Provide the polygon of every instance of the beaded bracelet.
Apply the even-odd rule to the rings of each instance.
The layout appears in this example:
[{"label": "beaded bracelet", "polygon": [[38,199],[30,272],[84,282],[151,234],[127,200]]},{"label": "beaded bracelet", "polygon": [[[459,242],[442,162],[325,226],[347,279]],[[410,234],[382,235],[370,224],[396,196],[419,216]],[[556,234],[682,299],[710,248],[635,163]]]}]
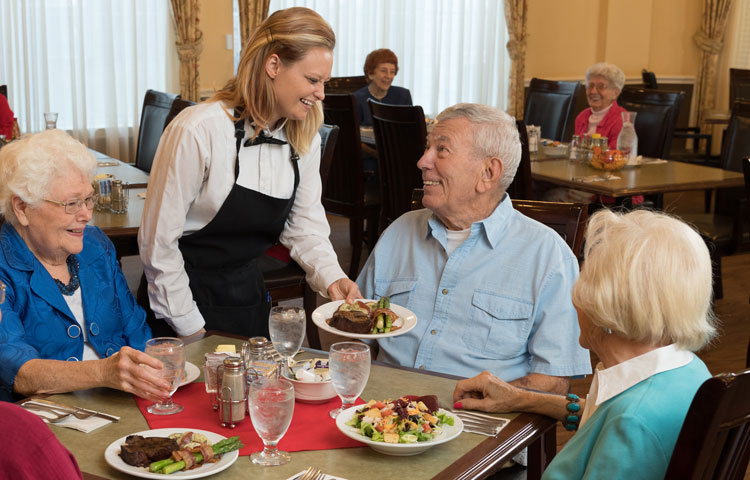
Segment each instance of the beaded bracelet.
[{"label": "beaded bracelet", "polygon": [[579,403],[580,398],[574,394],[570,393],[566,395],[566,399],[569,402],[566,406],[567,412],[563,425],[566,430],[571,431],[577,430],[579,425],[580,419],[580,407]]}]

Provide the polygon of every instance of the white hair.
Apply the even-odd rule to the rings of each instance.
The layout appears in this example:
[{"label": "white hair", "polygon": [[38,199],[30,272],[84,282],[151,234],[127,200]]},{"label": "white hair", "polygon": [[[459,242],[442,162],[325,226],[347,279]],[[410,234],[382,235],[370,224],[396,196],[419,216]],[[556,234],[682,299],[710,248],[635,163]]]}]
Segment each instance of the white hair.
[{"label": "white hair", "polygon": [[76,170],[85,176],[92,177],[98,162],[93,154],[82,144],[60,129],[53,129],[34,134],[30,134],[6,145],[0,151],[0,214],[13,225],[18,225],[12,206],[12,197],[16,196],[32,207],[37,207],[48,195],[50,187],[54,182]]},{"label": "white hair", "polygon": [[674,343],[679,347],[694,351],[704,346],[716,333],[711,305],[712,301],[712,268],[708,249],[698,233],[685,223],[666,214],[643,210],[623,214],[604,209],[590,217],[586,234],[585,260],[578,280],[573,288],[572,296],[574,305],[587,315],[593,324],[612,331],[624,338],[649,344]]},{"label": "white hair", "polygon": [[499,109],[487,105],[468,103],[460,103],[443,110],[437,117],[438,122],[454,118],[465,118],[472,124],[474,133],[473,138],[474,148],[481,157],[497,157],[501,159],[503,167],[503,174],[499,183],[504,192],[512,182],[521,159],[521,145],[517,127],[515,121],[511,116]]},{"label": "white hair", "polygon": [[588,83],[593,76],[601,76],[607,79],[611,85],[621,91],[624,86],[626,78],[624,72],[618,67],[616,65],[604,62],[600,62],[589,67],[586,72],[586,82]]}]

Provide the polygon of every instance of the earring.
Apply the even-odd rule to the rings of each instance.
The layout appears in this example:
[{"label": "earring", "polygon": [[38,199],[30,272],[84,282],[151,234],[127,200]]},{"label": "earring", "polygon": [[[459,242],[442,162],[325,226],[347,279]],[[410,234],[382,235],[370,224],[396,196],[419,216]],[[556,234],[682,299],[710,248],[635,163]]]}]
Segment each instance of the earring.
[{"label": "earring", "polygon": [[606,334],[610,335],[612,334],[612,330],[609,328],[604,328],[605,333],[608,333]]}]

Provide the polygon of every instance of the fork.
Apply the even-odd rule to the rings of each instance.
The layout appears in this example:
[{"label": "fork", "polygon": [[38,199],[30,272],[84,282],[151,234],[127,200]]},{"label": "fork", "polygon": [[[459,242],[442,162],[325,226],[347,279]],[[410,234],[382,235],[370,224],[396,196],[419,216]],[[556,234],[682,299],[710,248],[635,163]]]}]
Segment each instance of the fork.
[{"label": "fork", "polygon": [[63,411],[50,406],[43,406],[35,403],[26,407],[27,409],[34,410],[34,409],[43,411],[54,414],[57,416],[51,419],[50,418],[46,418],[49,423],[56,423],[61,421],[66,418],[70,415],[72,415],[79,419],[83,420],[95,415],[95,412],[88,412],[77,409],[72,412]]},{"label": "fork", "polygon": [[320,470],[311,466],[304,471],[302,475],[296,478],[295,480],[316,480],[321,472],[320,471]]}]

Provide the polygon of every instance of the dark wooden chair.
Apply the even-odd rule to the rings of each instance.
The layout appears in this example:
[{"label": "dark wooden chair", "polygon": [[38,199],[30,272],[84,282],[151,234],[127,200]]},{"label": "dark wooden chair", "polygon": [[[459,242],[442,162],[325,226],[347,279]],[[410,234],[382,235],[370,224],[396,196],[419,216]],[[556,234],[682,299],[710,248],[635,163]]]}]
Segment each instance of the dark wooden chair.
[{"label": "dark wooden chair", "polygon": [[669,158],[671,145],[679,110],[684,98],[684,92],[660,90],[624,88],[617,100],[619,105],[629,111],[637,112],[635,123],[635,128],[638,139],[638,153],[645,156],[657,158]]},{"label": "dark wooden chair", "polygon": [[[288,300],[303,297],[303,307],[306,313],[306,330],[309,347],[317,349],[321,348],[320,338],[318,328],[312,321],[312,314],[317,304],[316,294],[305,280],[305,271],[294,261],[289,259],[285,265],[275,268],[270,265],[279,265],[279,262],[261,262],[261,265],[268,265],[270,269],[263,271],[265,286],[274,302]],[[324,190],[336,143],[339,127],[323,124],[319,130],[321,137],[321,154],[320,173]],[[279,244],[271,248],[281,250],[279,255],[288,257],[288,250]],[[273,254],[269,250],[268,254]]]},{"label": "dark wooden chair", "polygon": [[741,480],[745,475],[750,457],[750,369],[740,373],[721,374],[706,380],[695,395],[682,427],[664,478],[668,480]]},{"label": "dark wooden chair", "polygon": [[522,156],[515,176],[512,183],[507,189],[508,194],[514,202],[519,199],[533,200],[534,196],[532,183],[530,154],[528,144],[528,138],[525,124],[523,120],[517,120],[516,123],[521,143],[522,151]]},{"label": "dark wooden chair", "polygon": [[742,69],[730,68],[730,85],[729,96],[730,108],[737,101],[750,101],[750,70],[746,69]]},{"label": "dark wooden chair", "polygon": [[178,97],[174,100],[166,117],[164,122],[163,129],[165,129],[168,125],[181,111],[190,106],[196,105],[196,102],[191,101],[182,99]]},{"label": "dark wooden chair", "polygon": [[[714,297],[718,299],[723,298],[723,289],[721,271],[721,256],[732,254],[740,249],[747,236],[747,220],[744,213],[748,208],[748,196],[742,187],[727,189],[716,189],[714,213],[686,214],[682,216],[683,220],[695,226],[707,242],[711,251],[714,268]],[[737,101],[733,106],[721,154],[720,167],[724,169],[739,172],[743,171],[742,161],[750,152],[750,102]]]},{"label": "dark wooden chair", "polygon": [[349,218],[352,249],[349,277],[356,278],[359,269],[363,243],[366,237],[368,248],[372,249],[377,238],[379,209],[378,190],[377,184],[365,181],[359,125],[359,118],[355,97],[351,94],[332,94],[326,96],[323,102],[324,117],[326,123],[340,126],[338,140],[328,176],[326,189],[323,194],[323,205],[328,212]]},{"label": "dark wooden chair", "polygon": [[422,174],[416,164],[425,151],[427,133],[424,113],[420,106],[389,105],[370,100],[368,104],[371,112],[377,151],[381,206],[379,220],[379,227],[381,232],[397,218],[410,209],[411,194],[414,189],[422,186]]},{"label": "dark wooden chair", "polygon": [[367,85],[367,78],[363,75],[359,76],[333,77],[325,84],[325,94],[339,94],[352,93]]},{"label": "dark wooden chair", "polygon": [[8,90],[7,85],[0,85],[0,94],[1,94],[6,97],[7,100],[8,98]]},{"label": "dark wooden chair", "polygon": [[584,87],[578,82],[555,81],[532,78],[529,87],[525,103],[524,120],[527,125],[536,125],[541,126],[541,132],[543,137],[548,139],[567,142],[571,140],[574,129],[574,108],[577,97],[583,93]]},{"label": "dark wooden chair", "polygon": [[[531,200],[513,200],[513,207],[523,214],[555,230],[564,240],[578,257],[582,247],[588,213],[588,205],[580,203],[550,202]],[[423,189],[415,189],[412,194],[411,210],[423,209],[422,200],[424,193]]]},{"label": "dark wooden chair", "polygon": [[137,145],[135,166],[149,174],[160,138],[165,126],[165,121],[169,113],[175,99],[179,98],[179,94],[172,94],[148,89],[145,95],[139,129]]}]

